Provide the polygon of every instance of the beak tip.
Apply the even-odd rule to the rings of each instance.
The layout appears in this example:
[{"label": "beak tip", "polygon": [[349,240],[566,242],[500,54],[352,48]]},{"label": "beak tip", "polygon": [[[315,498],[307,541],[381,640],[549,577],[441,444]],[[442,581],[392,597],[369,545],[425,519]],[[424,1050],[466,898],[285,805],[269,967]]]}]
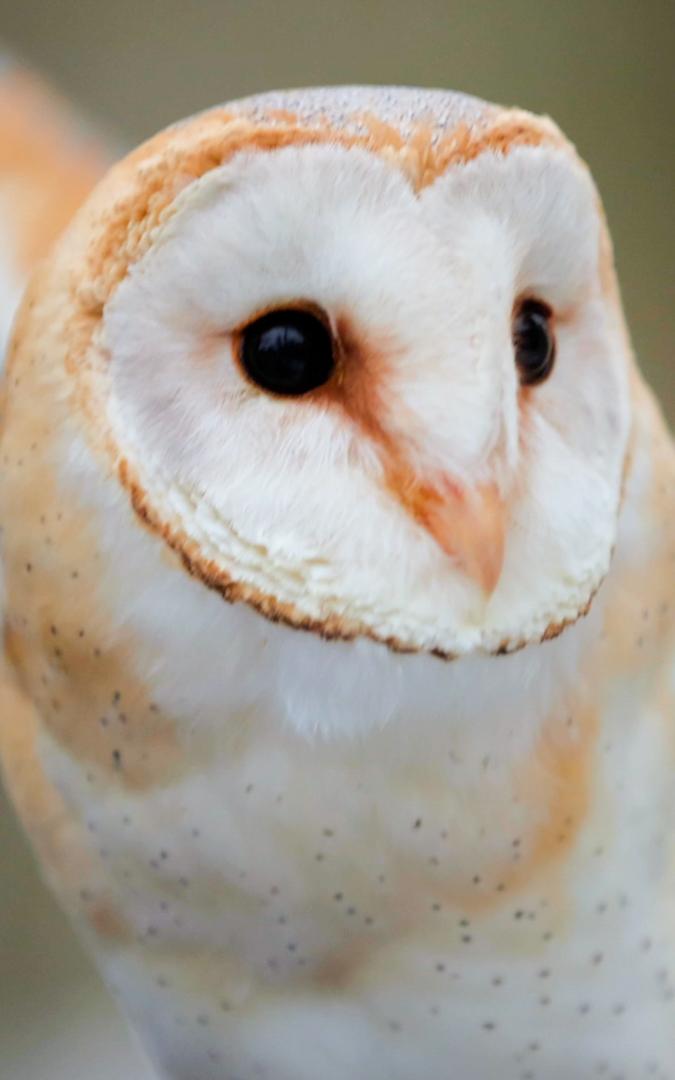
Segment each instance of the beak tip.
[{"label": "beak tip", "polygon": [[456,553],[460,567],[464,572],[476,585],[486,603],[491,599],[496,590],[500,580],[503,563],[503,553],[502,546],[499,542],[495,547],[490,546],[486,549],[480,550],[480,544],[472,551],[461,553]]},{"label": "beak tip", "polygon": [[499,583],[504,561],[506,514],[504,503],[495,485],[491,485],[462,496],[451,494],[435,503],[431,514],[425,514],[422,523],[445,553],[455,560],[459,569],[476,584],[486,602],[490,600]]},{"label": "beak tip", "polygon": [[488,482],[473,488],[466,488],[451,475],[441,472],[426,477],[399,459],[388,463],[389,487],[406,510],[456,564],[459,570],[475,583],[487,603],[497,588],[501,575],[504,558],[507,513],[504,499],[496,483]]}]

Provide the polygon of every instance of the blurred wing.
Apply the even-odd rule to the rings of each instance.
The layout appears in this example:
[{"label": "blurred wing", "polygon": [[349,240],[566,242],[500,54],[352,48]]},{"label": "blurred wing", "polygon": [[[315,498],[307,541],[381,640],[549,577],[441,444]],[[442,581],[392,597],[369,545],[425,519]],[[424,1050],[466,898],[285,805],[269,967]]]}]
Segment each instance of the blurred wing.
[{"label": "blurred wing", "polygon": [[50,247],[107,166],[109,159],[101,142],[88,132],[64,101],[30,71],[0,56],[0,370],[3,364],[12,320],[29,273]]}]

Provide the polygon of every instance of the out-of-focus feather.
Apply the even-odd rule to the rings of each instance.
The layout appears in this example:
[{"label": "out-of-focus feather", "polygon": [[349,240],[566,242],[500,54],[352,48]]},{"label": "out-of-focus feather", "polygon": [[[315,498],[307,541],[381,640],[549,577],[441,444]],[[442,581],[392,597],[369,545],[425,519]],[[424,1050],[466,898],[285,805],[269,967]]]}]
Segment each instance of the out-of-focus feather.
[{"label": "out-of-focus feather", "polygon": [[49,249],[110,161],[102,143],[60,96],[38,77],[21,65],[5,59],[0,66],[0,369],[3,364],[11,323],[28,274]]}]

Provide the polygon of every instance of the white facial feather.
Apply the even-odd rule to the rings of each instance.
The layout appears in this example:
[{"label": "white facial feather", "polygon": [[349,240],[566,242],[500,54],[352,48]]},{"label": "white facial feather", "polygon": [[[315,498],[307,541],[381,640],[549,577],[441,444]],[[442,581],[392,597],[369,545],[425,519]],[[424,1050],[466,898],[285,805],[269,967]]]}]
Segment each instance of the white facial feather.
[{"label": "white facial feather", "polygon": [[[318,620],[332,614],[359,619],[377,633],[417,646],[460,652],[538,637],[553,622],[576,617],[606,572],[614,537],[628,421],[621,330],[601,291],[597,199],[587,174],[564,153],[542,148],[516,147],[506,158],[489,153],[449,171],[416,197],[402,173],[366,151],[322,146],[243,154],[186,188],[146,254],[118,287],[104,314],[103,341],[109,353],[115,435],[166,512],[233,578],[259,588]],[[232,331],[263,310],[299,300],[315,302],[335,321],[345,314],[384,356],[383,421],[423,474],[443,468],[469,487],[495,479],[510,503],[506,558],[499,585],[487,608],[477,589],[385,490],[378,461],[365,435],[334,412],[262,393],[246,381],[232,355]],[[557,365],[548,382],[521,404],[511,340],[512,306],[523,295],[539,296],[559,312]]]}]

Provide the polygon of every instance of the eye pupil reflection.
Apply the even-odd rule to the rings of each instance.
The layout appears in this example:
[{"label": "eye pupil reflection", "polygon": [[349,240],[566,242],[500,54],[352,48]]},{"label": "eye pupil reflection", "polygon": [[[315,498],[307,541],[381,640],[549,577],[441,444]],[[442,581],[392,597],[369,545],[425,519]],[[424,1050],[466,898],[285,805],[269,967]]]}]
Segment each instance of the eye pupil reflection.
[{"label": "eye pupil reflection", "polygon": [[270,312],[249,324],[244,330],[241,341],[241,362],[251,380],[263,389],[279,395],[300,396],[318,388],[330,379],[335,364],[333,341],[330,331],[321,319],[309,311],[298,309],[284,309]]},{"label": "eye pupil reflection", "polygon": [[542,382],[550,373],[554,365],[556,346],[551,320],[552,314],[550,308],[545,304],[536,300],[526,300],[521,305],[514,318],[513,329],[513,338],[516,362],[519,369],[521,384],[532,385]]}]

